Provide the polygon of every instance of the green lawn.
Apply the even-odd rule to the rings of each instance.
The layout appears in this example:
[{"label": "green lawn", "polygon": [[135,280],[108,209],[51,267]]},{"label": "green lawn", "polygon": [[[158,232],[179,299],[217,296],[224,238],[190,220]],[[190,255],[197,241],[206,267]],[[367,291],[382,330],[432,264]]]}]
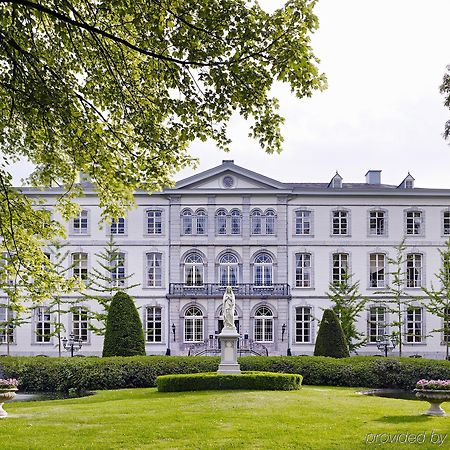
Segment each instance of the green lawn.
[{"label": "green lawn", "polygon": [[[439,448],[438,444],[431,442],[431,432],[435,442],[438,434],[450,434],[450,417],[431,417],[420,415],[428,408],[425,402],[369,397],[358,394],[354,388],[304,386],[300,391],[218,391],[183,393],[159,393],[154,389],[132,389],[98,392],[95,396],[65,400],[6,404],[5,408],[11,416],[0,422],[0,449],[56,449],[60,448],[97,449],[129,448],[138,449],[153,449],[194,448],[198,449],[255,448],[279,449],[292,448],[306,449],[413,448]],[[387,433],[395,439],[395,433],[411,433],[427,433],[418,439],[424,439],[424,444],[367,444],[365,439],[374,440],[373,436],[365,437],[370,433]],[[440,448],[450,448],[450,436],[446,440]],[[450,403],[444,403],[443,407],[450,413]]]}]

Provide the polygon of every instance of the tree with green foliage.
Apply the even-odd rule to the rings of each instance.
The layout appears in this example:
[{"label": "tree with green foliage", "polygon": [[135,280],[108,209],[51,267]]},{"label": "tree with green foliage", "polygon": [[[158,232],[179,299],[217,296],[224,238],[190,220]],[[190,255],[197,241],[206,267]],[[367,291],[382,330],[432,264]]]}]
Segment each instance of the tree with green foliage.
[{"label": "tree with green foliage", "polygon": [[182,168],[197,164],[187,151],[191,142],[210,139],[223,149],[230,148],[227,126],[233,114],[237,113],[250,122],[250,133],[267,153],[280,152],[282,143],[281,128],[283,118],[278,111],[278,100],[270,94],[274,81],[287,83],[298,98],[308,97],[326,87],[326,79],[320,72],[311,45],[311,34],[318,28],[318,20],[313,11],[316,0],[291,0],[271,14],[265,12],[255,0],[175,0],[171,1],[123,0],[1,0],[0,5],[0,148],[3,157],[0,172],[0,231],[4,246],[18,254],[22,263],[15,268],[21,279],[21,295],[13,299],[35,297],[42,300],[51,292],[52,278],[42,267],[45,260],[42,250],[47,240],[63,235],[63,228],[54,223],[48,227],[42,226],[43,213],[36,207],[36,200],[11,187],[10,164],[20,158],[30,161],[36,167],[28,182],[35,186],[60,185],[56,206],[66,221],[80,210],[72,200],[81,194],[82,185],[76,182],[80,171],[88,175],[97,191],[104,218],[119,217],[134,204],[133,192],[137,189],[155,191],[172,184],[172,176]]},{"label": "tree with green foliage", "polygon": [[54,271],[58,275],[58,279],[62,280],[61,283],[53,285],[53,289],[50,294],[50,298],[47,303],[48,311],[53,316],[51,336],[56,336],[57,340],[58,356],[61,357],[62,353],[62,332],[67,331],[63,317],[71,312],[72,308],[78,301],[78,299],[69,299],[65,295],[75,290],[82,291],[85,285],[82,282],[69,275],[74,266],[66,264],[71,251],[66,250],[67,245],[59,240],[53,240],[48,247],[49,251],[49,258],[52,262],[50,270]]},{"label": "tree with green foliage", "polygon": [[337,358],[349,357],[349,351],[344,333],[336,313],[331,309],[326,309],[323,314],[315,344],[314,356],[325,356]]},{"label": "tree with green foliage", "polygon": [[350,352],[355,351],[366,343],[367,339],[363,339],[364,333],[359,332],[356,325],[361,312],[365,311],[365,307],[368,301],[367,297],[363,297],[359,290],[360,282],[358,281],[352,283],[352,275],[346,273],[341,275],[341,282],[330,282],[329,289],[326,294],[333,304],[332,309],[336,314],[341,324],[346,340],[348,348]]},{"label": "tree with green foliage", "polygon": [[[443,79],[442,83],[440,87],[440,92],[445,95],[444,102],[444,106],[445,106],[450,109],[450,65],[448,65],[447,68],[447,73],[445,73]],[[444,128],[444,132],[443,134],[445,139],[448,139],[450,136],[450,118],[445,124]]]},{"label": "tree with green foliage", "polygon": [[437,282],[440,287],[435,287],[432,283],[430,289],[424,288],[423,289],[428,298],[420,300],[427,311],[439,318],[441,320],[442,326],[438,328],[431,330],[432,333],[443,333],[444,339],[443,339],[446,346],[446,359],[449,360],[450,334],[450,238],[445,243],[445,249],[438,249],[440,254],[441,266],[439,270],[435,275]]},{"label": "tree with green foliage", "polygon": [[393,258],[389,257],[387,260],[390,267],[389,273],[391,281],[386,286],[384,290],[375,293],[384,296],[382,303],[386,305],[386,309],[393,318],[391,322],[385,325],[393,328],[391,335],[398,344],[399,356],[402,357],[403,341],[405,334],[403,331],[406,321],[405,316],[415,298],[404,291],[407,283],[407,273],[405,269],[407,258],[406,253],[407,247],[405,243],[405,238],[398,245],[394,247],[396,254]]},{"label": "tree with green foliage", "polygon": [[127,294],[123,292],[117,292],[112,299],[108,312],[103,348],[103,357],[116,356],[134,356],[145,355],[145,345],[143,327],[133,299]]},{"label": "tree with green foliage", "polygon": [[[104,335],[106,327],[106,321],[111,300],[113,296],[116,292],[128,290],[140,285],[139,283],[133,284],[129,284],[126,282],[132,278],[134,274],[125,275],[125,266],[124,255],[120,250],[111,234],[107,243],[101,252],[96,254],[98,267],[93,267],[88,275],[87,288],[83,293],[84,297],[89,301],[94,301],[96,306],[89,309],[89,318],[95,321],[89,320],[89,327],[96,335]],[[100,309],[95,308],[98,305]]]}]

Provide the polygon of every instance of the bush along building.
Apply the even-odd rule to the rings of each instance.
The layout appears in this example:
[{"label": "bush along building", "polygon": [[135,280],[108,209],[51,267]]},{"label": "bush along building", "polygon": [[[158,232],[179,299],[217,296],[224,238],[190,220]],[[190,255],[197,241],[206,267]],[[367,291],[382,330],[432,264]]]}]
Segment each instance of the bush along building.
[{"label": "bush along building", "polygon": [[[137,207],[105,229],[98,226],[100,211],[93,186],[84,182],[85,196],[78,200],[82,210],[67,226],[67,239],[64,249],[70,253],[64,262],[69,274],[86,281],[95,268],[114,284],[113,293],[123,288],[134,298],[144,329],[146,354],[218,354],[218,334],[223,326],[221,306],[225,286],[232,285],[236,298],[236,326],[240,334],[239,347],[241,354],[312,355],[323,310],[333,306],[327,295],[331,283],[358,282],[361,293],[368,300],[357,320],[357,328],[366,338],[365,344],[357,349],[358,354],[380,354],[376,340],[399,330],[393,324],[398,318],[392,307],[393,266],[388,262],[396,258],[396,247],[404,240],[403,258],[400,264],[403,280],[400,305],[402,354],[444,358],[449,333],[442,319],[428,312],[423,303],[423,287],[431,287],[442,264],[439,250],[450,237],[450,190],[416,188],[410,173],[397,185],[381,184],[381,170],[368,170],[365,183],[346,183],[338,173],[327,183],[284,183],[246,169],[227,159],[220,165],[180,181],[175,187],[151,194],[142,191],[135,194]],[[104,311],[94,297],[110,295],[106,291],[66,295],[62,300],[69,305],[58,317],[45,303],[33,309],[20,326],[0,326],[0,354],[57,356],[58,352],[54,330],[57,320],[63,324],[62,334],[74,333],[83,343],[80,355],[101,355],[103,343],[102,328],[97,319]],[[58,187],[41,190],[27,188],[25,193],[43,198],[45,207],[51,209],[61,191]],[[116,264],[99,266],[98,255],[107,249],[112,234],[117,251]],[[0,310],[0,325],[10,316],[5,297]],[[391,354],[398,355],[398,345]]]}]

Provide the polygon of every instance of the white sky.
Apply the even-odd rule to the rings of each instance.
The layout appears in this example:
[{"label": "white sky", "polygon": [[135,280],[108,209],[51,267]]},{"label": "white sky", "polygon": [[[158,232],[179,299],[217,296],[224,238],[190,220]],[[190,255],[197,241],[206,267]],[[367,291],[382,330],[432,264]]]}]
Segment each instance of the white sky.
[{"label": "white sky", "polygon": [[[230,126],[230,135],[233,140],[231,153],[225,153],[216,149],[213,143],[194,143],[191,147],[192,155],[201,159],[198,171],[218,165],[224,159],[234,159],[236,164],[282,181],[303,182],[326,182],[338,170],[346,182],[363,182],[367,169],[382,169],[382,183],[399,184],[409,170],[414,177],[418,187],[450,188],[450,146],[442,138],[443,127],[450,114],[443,105],[444,97],[438,92],[445,69],[450,62],[450,0],[319,0],[315,10],[321,25],[312,40],[315,53],[321,60],[320,69],[327,74],[329,87],[327,91],[315,93],[311,99],[297,100],[287,86],[277,85],[273,94],[280,99],[281,113],[286,119],[283,129],[284,149],[281,155],[267,155],[248,136],[248,125],[241,117],[234,118]],[[283,5],[284,0],[260,0],[260,4],[269,11]],[[27,173],[27,164],[16,166],[15,183]],[[192,170],[185,170],[175,178],[180,179],[192,174]]]}]

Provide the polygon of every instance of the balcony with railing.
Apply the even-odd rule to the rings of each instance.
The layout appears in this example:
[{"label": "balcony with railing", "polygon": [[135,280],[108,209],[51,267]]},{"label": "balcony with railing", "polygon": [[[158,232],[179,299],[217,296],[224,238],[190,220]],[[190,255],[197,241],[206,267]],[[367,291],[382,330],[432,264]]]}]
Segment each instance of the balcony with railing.
[{"label": "balcony with railing", "polygon": [[[252,297],[267,298],[271,298],[275,297],[280,298],[290,296],[290,286],[286,283],[276,283],[265,286],[261,286],[250,283],[243,283],[232,286],[233,292],[237,298]],[[225,291],[226,287],[218,283],[207,283],[200,285],[190,285],[183,283],[169,283],[169,297],[187,297],[191,298],[198,297],[222,297]]]}]

